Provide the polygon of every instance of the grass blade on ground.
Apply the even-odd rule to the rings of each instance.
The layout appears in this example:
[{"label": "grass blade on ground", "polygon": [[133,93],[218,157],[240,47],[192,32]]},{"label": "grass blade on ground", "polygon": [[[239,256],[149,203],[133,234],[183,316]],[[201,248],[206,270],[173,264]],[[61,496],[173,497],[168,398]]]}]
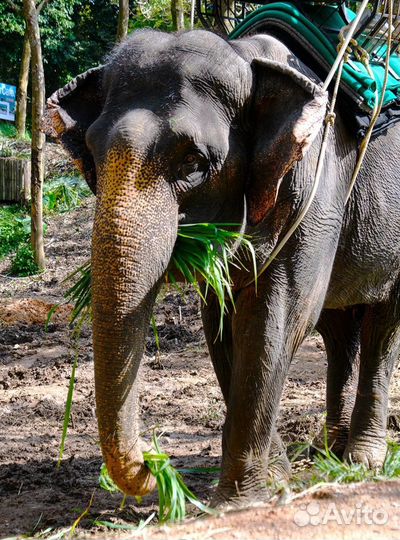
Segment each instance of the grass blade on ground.
[{"label": "grass blade on ground", "polygon": [[69,385],[64,415],[61,443],[60,445],[59,456],[57,464],[57,468],[59,468],[63,457],[68,428],[70,420],[74,389],[75,385],[75,376],[78,360],[78,350],[76,350],[75,353]]},{"label": "grass blade on ground", "polygon": [[152,520],[156,514],[154,511],[146,520],[140,520],[139,524],[137,525],[122,524],[114,523],[109,521],[95,520],[93,521],[93,525],[106,527],[110,529],[133,532],[133,534],[141,532]]}]

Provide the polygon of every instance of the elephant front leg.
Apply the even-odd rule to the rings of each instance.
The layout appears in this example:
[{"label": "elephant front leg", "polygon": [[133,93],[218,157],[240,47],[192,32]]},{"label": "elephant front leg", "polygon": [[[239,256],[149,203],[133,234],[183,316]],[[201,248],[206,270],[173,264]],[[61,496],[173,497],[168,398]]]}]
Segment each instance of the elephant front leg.
[{"label": "elephant front leg", "polygon": [[207,304],[203,304],[201,309],[202,315],[203,327],[210,355],[217,378],[226,404],[228,403],[232,370],[233,355],[232,332],[232,306],[229,307],[229,311],[224,315],[222,335],[219,335],[220,323],[220,309],[219,302],[215,294],[208,292],[207,299]]},{"label": "elephant front leg", "polygon": [[384,464],[387,448],[386,439],[387,425],[388,390],[393,369],[399,358],[400,346],[400,310],[397,291],[388,303],[367,307],[362,327],[361,340],[360,374],[356,402],[352,416],[349,440],[344,456],[355,462],[364,464],[370,468],[379,468]]},{"label": "elephant front leg", "polygon": [[270,470],[274,470],[272,459],[266,459],[273,447],[287,466],[287,458],[282,456],[282,446],[275,430],[275,425],[280,399],[290,363],[296,348],[303,338],[307,323],[299,313],[292,319],[293,311],[290,315],[294,325],[289,324],[279,293],[267,303],[259,285],[257,297],[253,287],[248,287],[240,292],[236,301],[236,312],[232,318],[232,356],[230,381],[227,396],[227,414],[223,432],[223,450],[221,475],[215,502],[244,505],[251,500],[260,500],[267,499],[269,495],[267,486],[270,479]]},{"label": "elephant front leg", "polygon": [[328,446],[338,457],[342,457],[347,444],[350,430],[351,417],[356,397],[359,368],[360,340],[361,325],[364,313],[364,306],[358,306],[343,310],[323,310],[318,321],[317,329],[323,337],[327,355],[328,364],[326,401],[327,411],[326,426],[318,436],[314,443],[317,448],[324,448],[326,433]]},{"label": "elephant front leg", "polygon": [[[210,293],[208,294],[207,303],[202,305],[202,314],[203,326],[212,363],[226,404],[228,407],[232,374],[233,358],[232,315],[233,311],[232,305],[224,318],[223,335],[217,338],[219,329],[220,319],[220,314],[218,300],[216,296]],[[287,457],[286,450],[276,429],[274,429],[272,433],[270,449],[263,457],[264,462],[269,465],[267,472],[268,481],[275,484],[288,481],[291,473],[291,465]],[[220,501],[213,501],[217,504]]]}]

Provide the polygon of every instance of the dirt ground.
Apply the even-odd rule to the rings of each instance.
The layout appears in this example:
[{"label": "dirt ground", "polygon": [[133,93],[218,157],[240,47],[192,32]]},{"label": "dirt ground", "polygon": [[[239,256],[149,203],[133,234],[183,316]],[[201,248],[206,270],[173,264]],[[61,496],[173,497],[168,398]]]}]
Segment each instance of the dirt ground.
[{"label": "dirt ground", "polygon": [[[43,325],[50,307],[61,301],[67,286],[63,281],[66,276],[89,258],[93,199],[87,199],[81,209],[50,219],[45,244],[49,269],[41,276],[17,279],[7,276],[9,261],[0,262],[0,538],[70,527],[93,499],[90,509],[79,525],[78,536],[107,538],[123,535],[93,524],[94,519],[136,524],[156,510],[156,494],[146,498],[140,505],[132,497],[123,511],[118,510],[122,495],[108,493],[98,487],[98,477],[102,461],[97,440],[93,383],[93,365],[90,328],[84,328],[79,345],[79,357],[72,417],[63,461],[60,468],[56,468],[68,385],[74,353],[67,321],[70,307],[66,306],[56,314],[46,332]],[[190,289],[183,297],[172,291],[164,290],[157,304],[155,312],[162,353],[157,356],[154,336],[150,330],[142,368],[143,390],[141,400],[142,433],[150,440],[153,429],[163,431],[162,446],[170,455],[175,466],[185,468],[219,466],[221,450],[220,442],[224,415],[224,404],[207,352],[199,314],[199,301]],[[319,491],[297,497],[283,493],[266,505],[212,519],[191,521],[176,528],[166,527],[147,530],[142,536],[148,538],[214,538],[219,539],[250,538],[398,538],[400,522],[400,482],[386,482],[359,486],[328,486]],[[326,359],[321,338],[313,334],[302,346],[293,363],[283,396],[279,424],[280,431],[286,443],[310,441],[323,423]],[[185,481],[202,500],[207,501],[213,492],[216,476],[204,474],[185,474]],[[390,419],[393,437],[397,437],[400,414],[400,378],[397,372],[391,390]]]}]

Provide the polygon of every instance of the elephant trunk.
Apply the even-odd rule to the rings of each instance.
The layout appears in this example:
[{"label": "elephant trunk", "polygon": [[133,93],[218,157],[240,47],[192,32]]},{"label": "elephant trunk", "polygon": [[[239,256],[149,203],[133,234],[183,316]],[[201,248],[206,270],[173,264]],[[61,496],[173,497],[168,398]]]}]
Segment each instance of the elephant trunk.
[{"label": "elephant trunk", "polygon": [[154,302],[172,253],[177,234],[178,212],[176,203],[172,200],[171,191],[158,170],[138,158],[138,152],[125,151],[109,151],[105,164],[99,172],[99,190],[96,208],[92,247],[93,341],[94,350],[96,403],[100,440],[103,457],[111,477],[123,492],[132,495],[143,495],[155,488],[155,481],[144,464],[139,438],[138,418],[138,400],[139,394],[138,375],[150,318]]}]

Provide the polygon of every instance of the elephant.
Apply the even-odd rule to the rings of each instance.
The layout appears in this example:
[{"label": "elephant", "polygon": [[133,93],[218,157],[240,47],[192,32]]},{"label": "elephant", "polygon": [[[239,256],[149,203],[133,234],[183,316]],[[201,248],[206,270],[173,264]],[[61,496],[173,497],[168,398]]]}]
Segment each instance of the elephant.
[{"label": "elephant", "polygon": [[[258,267],[262,267],[308,200],[313,184],[329,97],[317,76],[274,36],[261,34],[230,41],[203,29],[174,34],[147,29],[136,31],[110,53],[102,65],[84,73],[48,98],[42,130],[61,141],[82,171],[96,198],[92,243],[92,295],[96,406],[102,453],[112,479],[126,494],[143,495],[155,488],[155,481],[143,460],[138,418],[139,370],[153,304],[167,272],[180,223],[232,223],[253,238]],[[220,477],[212,505],[239,504],[268,497],[267,480],[271,473],[281,477],[289,474],[288,460],[276,429],[280,398],[291,361],[302,340],[315,328],[322,334],[328,356],[326,428],[329,444],[337,455],[374,468],[382,465],[386,452],[388,387],[400,348],[399,317],[400,208],[399,185],[400,125],[392,125],[385,134],[372,140],[350,198],[346,205],[346,196],[357,157],[357,141],[339,112],[329,137],[320,183],[307,214],[276,258],[258,278],[257,289],[248,268],[232,268],[234,308],[224,315],[224,333],[217,340],[220,314],[216,299],[211,292],[202,308],[202,320],[211,359],[226,404]]]}]

